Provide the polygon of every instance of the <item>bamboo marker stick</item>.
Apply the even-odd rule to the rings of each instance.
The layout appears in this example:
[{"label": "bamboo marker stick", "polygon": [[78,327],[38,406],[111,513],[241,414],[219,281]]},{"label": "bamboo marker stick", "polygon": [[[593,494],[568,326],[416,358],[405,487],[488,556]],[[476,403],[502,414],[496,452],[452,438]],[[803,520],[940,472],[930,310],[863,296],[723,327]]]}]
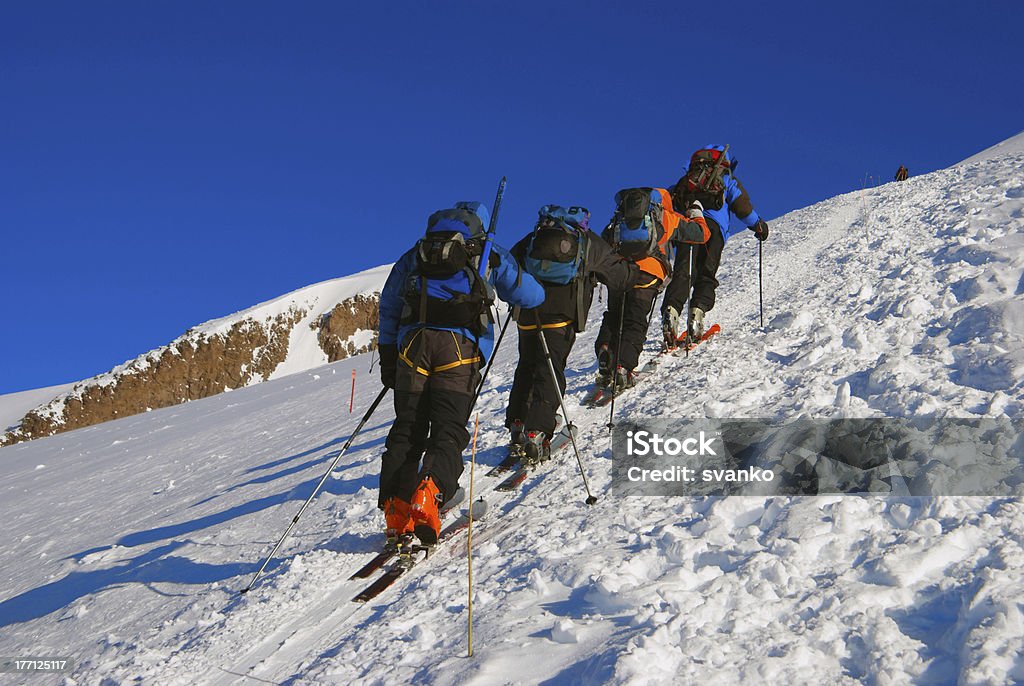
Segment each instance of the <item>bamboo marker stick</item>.
[{"label": "bamboo marker stick", "polygon": [[477,440],[479,425],[479,413],[477,413],[475,421],[471,457],[471,468],[470,472],[468,522],[467,554],[468,570],[468,657],[473,657],[473,625],[472,621],[473,609],[472,557],[473,507],[474,502],[473,498],[474,492],[475,459],[477,446]]}]

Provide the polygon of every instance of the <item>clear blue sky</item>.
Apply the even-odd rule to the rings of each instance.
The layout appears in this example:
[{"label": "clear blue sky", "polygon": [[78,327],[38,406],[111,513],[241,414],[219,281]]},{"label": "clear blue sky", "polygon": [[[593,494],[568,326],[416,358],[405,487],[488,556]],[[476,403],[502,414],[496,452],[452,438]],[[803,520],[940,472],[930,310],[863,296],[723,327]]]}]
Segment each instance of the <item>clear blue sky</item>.
[{"label": "clear blue sky", "polygon": [[[462,198],[490,201],[501,174],[510,177],[499,240],[509,246],[529,229],[541,204],[587,204],[600,224],[610,214],[612,193],[624,186],[672,183],[693,149],[709,142],[728,142],[741,162],[738,171],[761,214],[769,218],[860,186],[867,174],[889,179],[902,162],[915,174],[947,166],[1024,129],[1020,40],[1024,2],[693,3],[480,2],[5,2],[0,9],[0,279],[5,307],[0,333],[0,394],[86,378],[169,341],[189,327],[312,283],[392,261],[422,232],[427,214]],[[749,235],[731,240],[725,252],[756,249]],[[720,306],[729,306],[725,283]]]}]

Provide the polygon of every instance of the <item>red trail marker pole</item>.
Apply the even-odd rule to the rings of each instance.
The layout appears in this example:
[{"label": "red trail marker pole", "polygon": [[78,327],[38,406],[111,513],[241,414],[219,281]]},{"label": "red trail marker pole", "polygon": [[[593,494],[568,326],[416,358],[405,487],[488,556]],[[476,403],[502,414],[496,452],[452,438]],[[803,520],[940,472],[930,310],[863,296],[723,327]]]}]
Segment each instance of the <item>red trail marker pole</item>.
[{"label": "red trail marker pole", "polygon": [[349,409],[350,415],[353,411],[354,397],[355,383],[356,377],[356,370],[353,368],[351,377],[352,377],[351,385],[350,404]]}]

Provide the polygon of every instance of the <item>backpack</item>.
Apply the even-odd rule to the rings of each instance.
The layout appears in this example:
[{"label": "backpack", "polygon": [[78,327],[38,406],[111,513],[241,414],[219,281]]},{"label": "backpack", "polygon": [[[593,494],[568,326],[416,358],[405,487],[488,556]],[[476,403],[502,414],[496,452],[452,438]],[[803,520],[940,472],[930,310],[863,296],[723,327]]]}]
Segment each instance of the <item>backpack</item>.
[{"label": "backpack", "polygon": [[539,212],[539,218],[526,249],[525,267],[527,271],[540,281],[551,284],[564,285],[571,283],[579,277],[582,271],[581,266],[586,255],[587,241],[586,227],[589,223],[589,212],[584,208],[572,207],[567,210],[557,205],[544,205]]},{"label": "backpack", "polygon": [[[706,210],[717,210],[723,208],[725,200],[724,194],[726,183],[725,176],[731,173],[733,167],[727,156],[729,146],[725,145],[721,150],[708,146],[693,153],[688,170],[676,187],[676,193],[700,201]],[[686,205],[680,204],[680,208]]]},{"label": "backpack", "polygon": [[641,187],[620,190],[615,196],[616,210],[611,222],[605,231],[605,236],[619,254],[631,260],[636,260],[661,255],[659,244],[665,233],[663,222],[663,208],[661,204],[661,195],[657,188]]},{"label": "backpack", "polygon": [[[460,208],[437,211],[429,217],[425,235],[417,243],[415,249],[415,266],[408,277],[402,320],[403,324],[416,323],[445,328],[464,328],[480,336],[493,321],[490,314],[490,307],[494,299],[492,289],[487,279],[480,275],[479,267],[485,236],[484,228],[480,219],[474,212]],[[469,239],[463,234],[467,228],[470,234]]]}]

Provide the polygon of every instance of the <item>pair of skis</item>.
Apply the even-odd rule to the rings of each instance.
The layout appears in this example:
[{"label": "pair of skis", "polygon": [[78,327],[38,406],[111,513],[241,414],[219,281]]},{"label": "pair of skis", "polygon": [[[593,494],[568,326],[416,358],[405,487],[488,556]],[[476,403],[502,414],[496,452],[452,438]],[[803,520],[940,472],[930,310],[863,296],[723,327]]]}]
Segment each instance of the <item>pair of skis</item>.
[{"label": "pair of skis", "polygon": [[[401,553],[405,547],[412,544],[412,536],[408,538],[404,537],[387,543],[384,549],[351,576],[350,580],[362,579],[367,578]],[[460,487],[452,498],[443,505],[439,513],[442,521],[465,500],[465,491]]]},{"label": "pair of skis", "polygon": [[[661,351],[644,365],[635,376],[635,382],[639,382],[654,372],[666,356],[670,355],[677,356],[681,353],[687,353],[719,333],[722,328],[717,324],[713,324],[698,340],[688,344],[684,339],[678,347]],[[597,384],[584,400],[583,404],[589,407],[604,407],[610,404],[613,398],[618,397],[637,384],[617,388],[612,384]]]},{"label": "pair of skis", "polygon": [[673,356],[677,357],[683,354],[687,354],[701,344],[706,342],[717,334],[721,332],[721,326],[716,323],[709,327],[700,338],[692,342],[687,342],[687,337],[685,333],[683,339],[679,341],[679,345],[672,348],[664,349],[647,362],[641,370],[641,375],[648,374],[656,369],[666,356]]},{"label": "pair of skis", "polygon": [[[352,575],[349,580],[368,578],[386,566],[385,572],[352,598],[356,602],[367,602],[375,598],[418,564],[452,541],[469,527],[470,511],[466,510],[441,529],[436,545],[431,546],[421,545],[411,535],[388,544],[386,548]],[[522,454],[510,451],[509,456],[489,472],[487,476],[496,476],[516,470],[494,488],[498,491],[510,492],[524,482],[535,465],[520,463]],[[551,458],[571,444],[570,427],[563,427],[550,441]],[[442,507],[442,520],[462,504],[465,497],[464,491],[460,488],[454,497]],[[480,520],[487,512],[487,502],[481,498],[470,505],[472,519]],[[572,431],[577,432],[576,426],[571,426]]]},{"label": "pair of skis", "polygon": [[[530,463],[523,461],[525,454],[510,449],[509,454],[502,462],[489,472],[488,476],[501,474],[514,470],[512,474],[496,486],[494,490],[504,492],[511,492],[525,481],[531,471],[536,468],[537,464]],[[579,434],[576,425],[568,424],[555,433],[549,444],[549,460],[554,459],[558,453],[570,446],[574,437]]]},{"label": "pair of skis", "polygon": [[392,585],[420,562],[428,558],[438,547],[446,545],[469,527],[470,517],[475,520],[483,517],[487,510],[486,502],[481,498],[471,504],[467,511],[458,515],[456,519],[442,529],[435,544],[430,546],[418,543],[411,537],[405,538],[390,551],[386,548],[378,557],[385,556],[384,561],[375,565],[377,557],[355,573],[350,579],[364,578],[369,577],[389,560],[397,556],[396,560],[385,569],[384,573],[353,597],[353,601],[362,603],[370,601]]}]

